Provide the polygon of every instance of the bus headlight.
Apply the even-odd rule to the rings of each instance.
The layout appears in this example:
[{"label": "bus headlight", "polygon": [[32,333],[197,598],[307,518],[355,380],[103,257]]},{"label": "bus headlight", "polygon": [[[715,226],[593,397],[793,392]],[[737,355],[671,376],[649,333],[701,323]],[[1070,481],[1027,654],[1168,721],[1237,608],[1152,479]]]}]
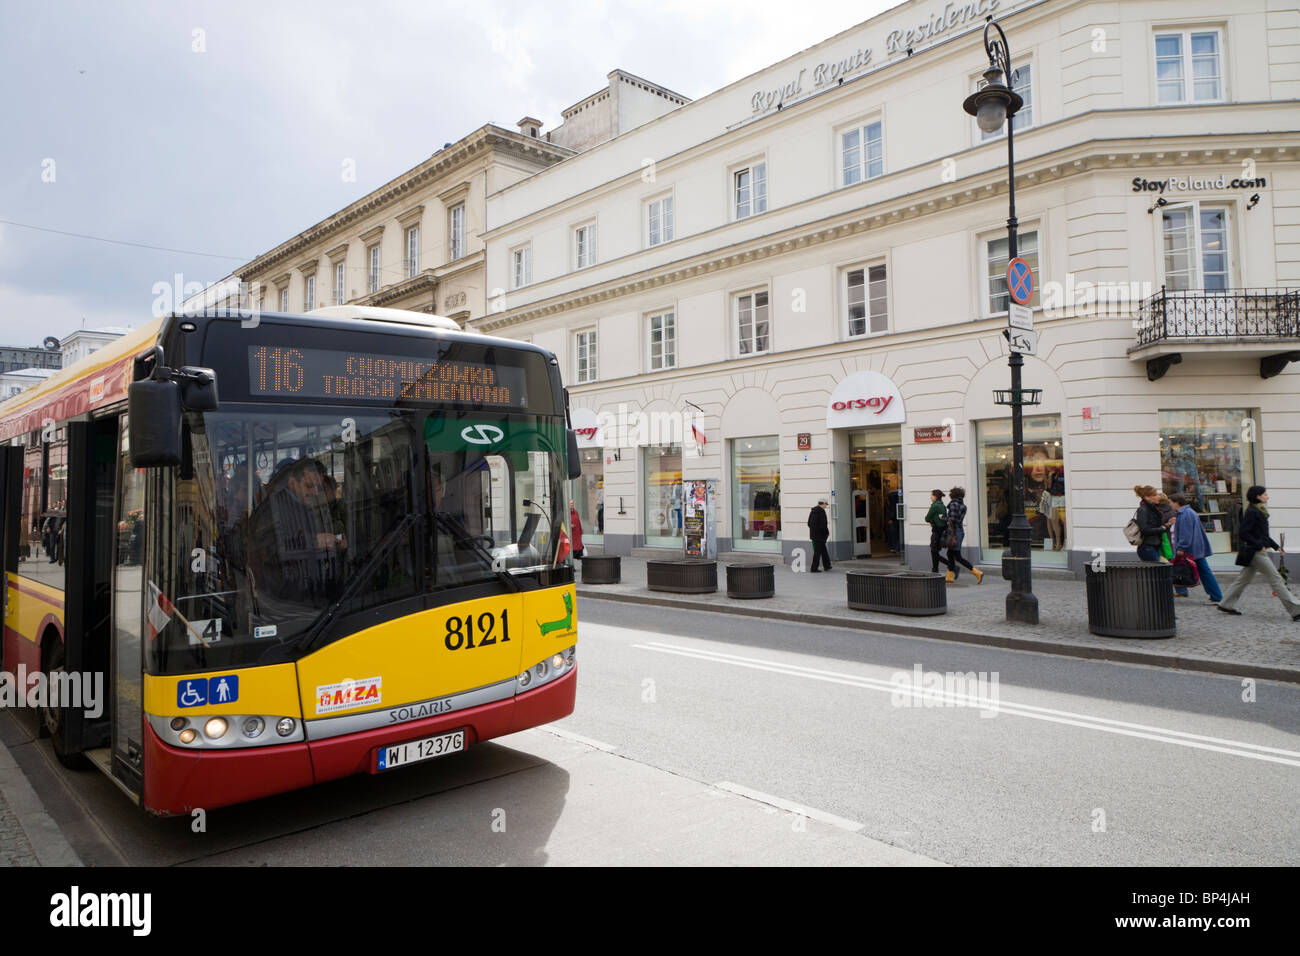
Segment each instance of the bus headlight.
[{"label": "bus headlight", "polygon": [[293,733],[296,727],[296,723],[293,718],[285,717],[277,721],[276,730],[280,736],[288,736]]},{"label": "bus headlight", "polygon": [[531,669],[520,674],[518,678],[519,683],[522,687],[526,687],[531,683],[532,679]]},{"label": "bus headlight", "polygon": [[265,721],[260,717],[255,716],[247,718],[244,722],[242,728],[244,736],[250,739],[254,739],[261,735],[265,727]]},{"label": "bus headlight", "polygon": [[228,729],[228,722],[223,718],[219,717],[215,717],[208,720],[204,726],[204,733],[207,738],[214,740],[219,739],[225,735]]},{"label": "bus headlight", "polygon": [[556,670],[562,669],[565,665],[565,660],[564,656],[560,654],[555,654],[551,660],[551,667]]},{"label": "bus headlight", "polygon": [[189,744],[193,742],[197,735],[197,732],[192,728],[182,730],[179,736],[180,741],[185,744]]},{"label": "bus headlight", "polygon": [[183,717],[175,717],[170,722],[171,729],[178,732],[183,730],[187,725],[188,721]]}]

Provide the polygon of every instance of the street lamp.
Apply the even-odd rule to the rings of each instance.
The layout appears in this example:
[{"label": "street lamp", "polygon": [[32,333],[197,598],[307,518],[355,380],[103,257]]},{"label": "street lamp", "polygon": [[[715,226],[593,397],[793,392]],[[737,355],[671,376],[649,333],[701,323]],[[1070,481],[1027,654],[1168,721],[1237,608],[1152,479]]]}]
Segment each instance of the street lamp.
[{"label": "street lamp", "polygon": [[[1011,406],[1013,435],[1012,516],[1008,532],[1010,549],[1002,555],[1003,577],[1011,581],[1011,589],[1006,599],[1006,617],[1007,621],[1038,624],[1038,601],[1032,590],[1030,555],[1030,529],[1025,512],[1024,477],[1023,404],[1036,404],[1037,395],[1028,394],[1022,387],[1023,355],[1013,350],[1009,356],[1011,391],[997,396],[997,402]],[[1023,99],[1003,81],[1011,78],[1011,62],[1005,32],[991,19],[985,27],[983,39],[990,66],[984,73],[985,84],[963,102],[963,109],[975,119],[981,131],[992,133],[1007,125],[1009,193],[1008,240],[1008,261],[1018,258],[1013,137],[1013,118],[1023,105]]]}]

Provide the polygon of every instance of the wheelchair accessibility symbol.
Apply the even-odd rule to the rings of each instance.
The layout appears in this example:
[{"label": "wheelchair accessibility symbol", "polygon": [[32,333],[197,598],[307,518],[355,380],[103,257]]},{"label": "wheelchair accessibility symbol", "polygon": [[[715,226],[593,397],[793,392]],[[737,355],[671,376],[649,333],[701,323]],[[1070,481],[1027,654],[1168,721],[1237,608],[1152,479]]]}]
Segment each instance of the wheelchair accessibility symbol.
[{"label": "wheelchair accessibility symbol", "polygon": [[184,680],[178,684],[177,693],[177,703],[179,707],[186,708],[200,706],[207,703],[207,693],[208,683],[206,679]]},{"label": "wheelchair accessibility symbol", "polygon": [[181,708],[191,708],[211,704],[226,704],[236,702],[239,696],[239,680],[236,674],[226,674],[205,678],[196,678],[179,681],[177,688],[177,705]]}]

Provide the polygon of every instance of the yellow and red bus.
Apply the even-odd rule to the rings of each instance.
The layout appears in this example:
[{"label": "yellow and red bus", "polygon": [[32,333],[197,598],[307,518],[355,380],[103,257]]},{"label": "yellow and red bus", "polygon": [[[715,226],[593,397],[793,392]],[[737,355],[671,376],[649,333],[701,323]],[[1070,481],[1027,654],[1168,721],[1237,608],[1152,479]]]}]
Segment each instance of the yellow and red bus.
[{"label": "yellow and red bus", "polygon": [[575,703],[577,626],[565,483],[580,466],[555,356],[532,345],[462,332],[450,319],[393,310],[336,306],[305,315],[216,313],[174,315],[152,322],[0,406],[0,521],[6,577],[2,668],[16,675],[41,674],[48,688],[40,718],[64,764],[94,763],[151,813],[172,814],[242,802],[358,773],[380,773],[567,716]]}]

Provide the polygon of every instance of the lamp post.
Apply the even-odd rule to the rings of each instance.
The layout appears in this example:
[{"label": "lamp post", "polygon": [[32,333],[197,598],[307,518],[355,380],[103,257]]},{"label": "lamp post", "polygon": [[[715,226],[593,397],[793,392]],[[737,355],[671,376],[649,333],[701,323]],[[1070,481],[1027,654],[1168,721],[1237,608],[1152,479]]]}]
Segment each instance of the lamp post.
[{"label": "lamp post", "polygon": [[[1003,576],[1011,582],[1011,589],[1006,599],[1006,617],[1008,621],[1038,624],[1038,601],[1032,590],[1030,555],[1030,529],[1025,512],[1023,420],[1022,405],[1028,404],[1022,384],[1023,355],[1013,350],[1009,357],[1012,390],[1002,403],[1011,405],[1013,437],[1012,515],[1008,535],[1010,548],[1002,556]],[[1008,238],[1008,261],[1018,258],[1017,222],[1015,207],[1014,156],[1012,119],[1023,105],[1023,100],[1004,80],[1011,81],[1011,67],[1008,43],[1004,31],[991,19],[984,29],[984,44],[990,65],[984,74],[985,84],[963,102],[964,111],[975,117],[981,131],[992,133],[1007,125],[1009,193]]]}]

